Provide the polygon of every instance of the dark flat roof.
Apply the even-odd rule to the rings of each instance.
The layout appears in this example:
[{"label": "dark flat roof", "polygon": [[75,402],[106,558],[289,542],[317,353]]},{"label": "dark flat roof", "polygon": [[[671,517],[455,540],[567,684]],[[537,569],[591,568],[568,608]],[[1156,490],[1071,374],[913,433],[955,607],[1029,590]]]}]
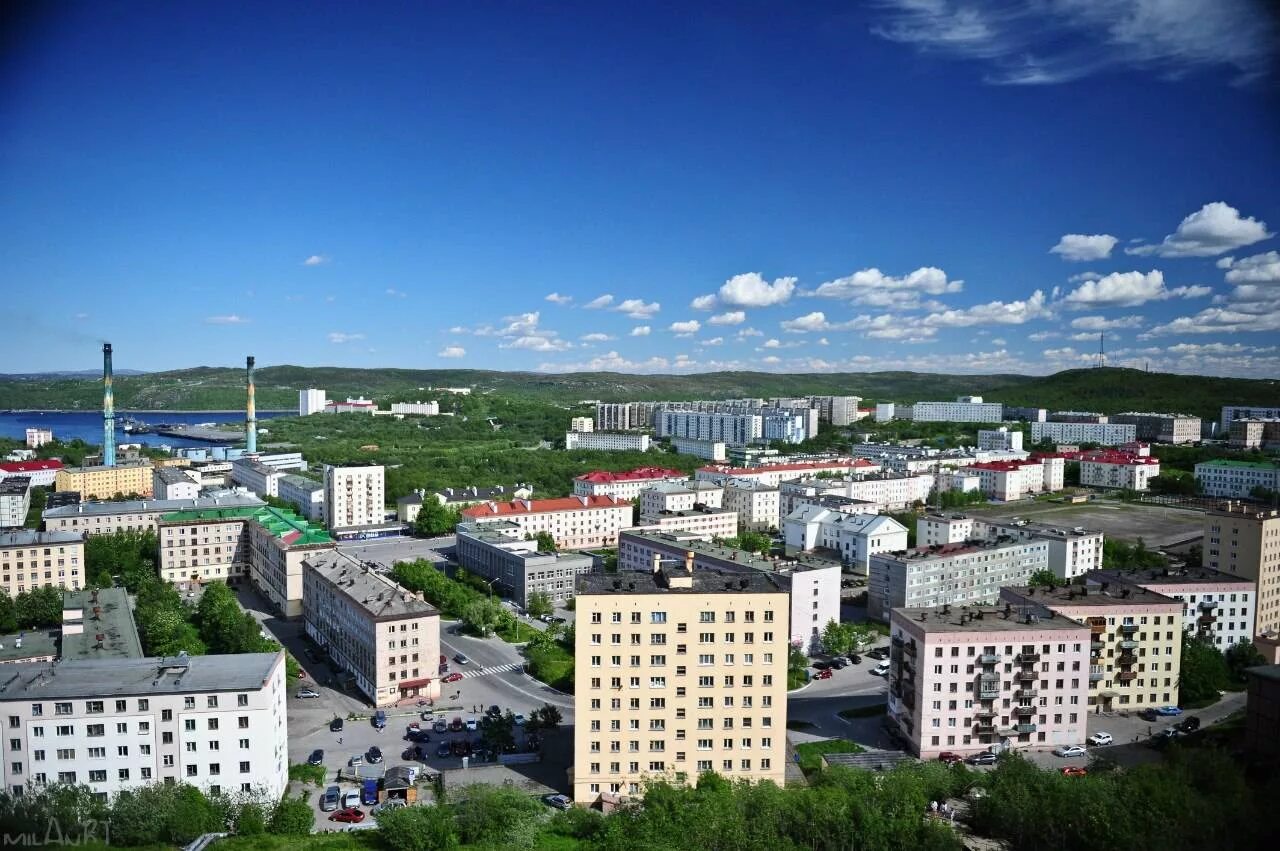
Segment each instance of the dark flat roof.
[{"label": "dark flat roof", "polygon": [[704,594],[709,593],[787,593],[787,588],[769,574],[758,571],[723,571],[706,568],[695,569],[692,575],[692,587],[671,587],[668,580],[690,576],[682,566],[656,573],[648,571],[628,571],[617,573],[593,572],[581,574],[577,577],[576,594],[626,595],[631,594],[678,593]]}]

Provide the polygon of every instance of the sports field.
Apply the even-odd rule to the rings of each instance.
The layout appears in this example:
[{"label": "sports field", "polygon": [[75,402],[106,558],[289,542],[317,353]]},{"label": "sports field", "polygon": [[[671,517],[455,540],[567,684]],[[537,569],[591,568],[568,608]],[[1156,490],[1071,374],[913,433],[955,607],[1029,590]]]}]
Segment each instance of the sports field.
[{"label": "sports field", "polygon": [[1135,541],[1140,536],[1149,547],[1159,548],[1202,535],[1203,511],[1106,500],[1072,505],[1051,502],[1021,503],[975,507],[967,511],[975,515],[1006,517],[1014,516],[1056,525],[1102,531],[1109,538]]}]

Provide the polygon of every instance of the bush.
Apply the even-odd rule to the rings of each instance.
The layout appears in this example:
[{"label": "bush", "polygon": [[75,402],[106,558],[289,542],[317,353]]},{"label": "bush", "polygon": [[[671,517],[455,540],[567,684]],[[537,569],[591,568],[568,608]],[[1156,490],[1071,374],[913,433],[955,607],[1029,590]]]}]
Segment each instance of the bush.
[{"label": "bush", "polygon": [[447,851],[458,847],[459,839],[451,809],[445,806],[413,806],[385,812],[378,817],[378,835],[382,842],[394,851]]},{"label": "bush", "polygon": [[314,813],[310,804],[302,798],[293,798],[286,795],[274,808],[269,823],[271,833],[286,836],[306,836],[310,834],[314,825]]},{"label": "bush", "polygon": [[458,793],[460,800],[453,806],[459,839],[464,843],[505,848],[529,848],[537,839],[537,826],[543,811],[543,804],[516,789],[494,787],[476,784],[467,787]]},{"label": "bush", "polygon": [[862,753],[865,749],[854,742],[839,738],[801,744],[795,748],[800,768],[806,773],[817,771],[821,768],[821,755],[831,753]]},{"label": "bush", "polygon": [[307,782],[318,786],[325,784],[327,773],[324,765],[297,764],[289,766],[289,780]]}]

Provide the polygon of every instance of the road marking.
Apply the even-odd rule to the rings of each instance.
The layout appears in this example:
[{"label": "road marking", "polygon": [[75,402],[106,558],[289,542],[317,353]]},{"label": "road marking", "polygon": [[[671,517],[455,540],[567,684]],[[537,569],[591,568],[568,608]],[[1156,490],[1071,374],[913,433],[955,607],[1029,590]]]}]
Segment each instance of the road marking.
[{"label": "road marking", "polygon": [[522,671],[524,667],[523,663],[516,662],[500,665],[488,666],[476,671],[471,671],[463,673],[463,678],[468,679],[483,676],[515,671]]}]

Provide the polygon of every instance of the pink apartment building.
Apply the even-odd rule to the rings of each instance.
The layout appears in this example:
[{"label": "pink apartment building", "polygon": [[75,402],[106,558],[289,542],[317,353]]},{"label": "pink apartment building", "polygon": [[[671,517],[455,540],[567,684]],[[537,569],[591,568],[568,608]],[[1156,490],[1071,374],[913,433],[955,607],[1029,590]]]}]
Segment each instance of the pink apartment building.
[{"label": "pink apartment building", "polygon": [[1016,748],[1044,748],[1083,743],[1086,736],[1090,634],[1087,626],[1037,607],[988,605],[929,608],[894,608],[890,615],[891,651],[888,684],[888,719],[910,742],[910,749],[923,759],[932,759],[946,750],[962,755],[983,751]]}]

